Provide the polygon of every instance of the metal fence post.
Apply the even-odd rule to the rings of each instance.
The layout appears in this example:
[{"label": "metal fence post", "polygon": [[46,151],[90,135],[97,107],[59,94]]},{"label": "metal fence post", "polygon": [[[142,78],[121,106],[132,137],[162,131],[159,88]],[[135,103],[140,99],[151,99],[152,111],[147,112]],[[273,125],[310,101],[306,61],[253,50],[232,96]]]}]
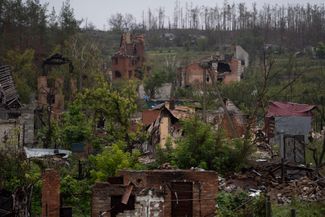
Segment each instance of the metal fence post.
[{"label": "metal fence post", "polygon": [[267,195],[265,198],[265,205],[266,213],[266,217],[272,217],[271,205],[270,196]]}]

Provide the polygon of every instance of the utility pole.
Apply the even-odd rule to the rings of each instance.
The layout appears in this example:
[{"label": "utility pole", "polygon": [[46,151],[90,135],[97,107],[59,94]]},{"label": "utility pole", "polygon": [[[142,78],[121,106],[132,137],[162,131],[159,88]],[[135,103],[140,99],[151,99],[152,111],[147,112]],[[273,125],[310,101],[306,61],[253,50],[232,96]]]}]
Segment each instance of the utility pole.
[{"label": "utility pole", "polygon": [[220,102],[221,102],[222,106],[224,110],[224,112],[228,121],[233,137],[237,138],[238,136],[237,130],[235,128],[233,122],[229,113],[226,105],[224,101],[218,88],[217,83],[213,86],[215,86],[216,92]]},{"label": "utility pole", "polygon": [[206,103],[207,104],[206,100],[207,90],[206,86],[207,86],[206,82],[207,70],[208,69],[204,68],[203,79],[203,119],[206,124],[207,122],[207,116],[206,111],[207,107]]},{"label": "utility pole", "polygon": [[200,65],[204,70],[203,76],[203,119],[206,123],[207,122],[206,115],[206,84],[207,86],[206,81],[207,72],[208,72],[210,76],[212,81],[212,85],[215,87],[215,91],[217,94],[217,96],[222,105],[225,114],[230,128],[232,133],[233,137],[237,138],[238,136],[238,134],[233,124],[233,122],[231,118],[225,103],[218,88],[216,80],[212,74],[212,64],[214,61],[215,60],[211,60],[207,62],[201,62]]}]

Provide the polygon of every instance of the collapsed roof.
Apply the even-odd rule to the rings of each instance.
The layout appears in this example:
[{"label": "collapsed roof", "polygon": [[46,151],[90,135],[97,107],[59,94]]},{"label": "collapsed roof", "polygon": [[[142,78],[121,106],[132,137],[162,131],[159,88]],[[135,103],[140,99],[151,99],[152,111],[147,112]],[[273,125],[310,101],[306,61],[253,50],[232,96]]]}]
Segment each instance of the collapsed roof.
[{"label": "collapsed roof", "polygon": [[21,107],[21,104],[19,100],[19,96],[16,89],[11,73],[11,67],[7,65],[0,65],[0,103],[6,107],[13,108]]}]

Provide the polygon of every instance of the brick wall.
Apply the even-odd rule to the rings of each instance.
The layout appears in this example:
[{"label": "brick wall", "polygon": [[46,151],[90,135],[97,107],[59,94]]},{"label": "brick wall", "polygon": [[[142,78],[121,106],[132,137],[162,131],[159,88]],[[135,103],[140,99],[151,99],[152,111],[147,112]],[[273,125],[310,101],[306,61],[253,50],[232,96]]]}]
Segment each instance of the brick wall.
[{"label": "brick wall", "polygon": [[39,76],[37,80],[38,84],[38,104],[41,106],[46,106],[47,104],[47,93],[49,90],[47,82],[47,76]]},{"label": "brick wall", "polygon": [[45,217],[59,217],[60,215],[60,178],[59,174],[56,170],[50,169],[46,169],[48,170],[45,170],[42,176],[43,181],[42,192],[42,216]]},{"label": "brick wall", "polygon": [[[134,71],[136,66],[132,64],[132,59],[129,57],[125,56],[121,56],[117,55],[119,56],[115,56],[111,59],[113,60],[112,69],[112,76],[113,80],[118,79],[131,79],[134,75]],[[119,72],[121,76],[122,77],[118,77],[117,75],[117,72]],[[114,59],[118,59],[116,63]]]},{"label": "brick wall", "polygon": [[223,84],[229,84],[233,82],[237,82],[241,80],[241,61],[237,59],[233,58],[232,58],[230,62],[231,73],[226,75],[223,82],[225,83]]},{"label": "brick wall", "polygon": [[145,188],[162,189],[165,191],[164,200],[164,214],[163,216],[167,217],[172,216],[171,201],[172,200],[170,188],[168,186],[173,182],[193,182],[193,216],[203,216],[208,215],[215,212],[215,199],[217,195],[218,188],[217,173],[210,171],[204,171],[182,170],[154,170],[152,171],[120,171],[119,174],[124,177],[124,183],[133,183],[140,188]]},{"label": "brick wall", "polygon": [[[125,194],[124,193],[126,184],[132,183],[136,186],[132,192],[135,197],[135,203],[134,210],[126,210],[116,215],[119,217],[141,217],[149,217],[153,216],[162,217],[172,217],[172,196],[177,190],[171,188],[172,183],[191,183],[192,189],[192,194],[190,200],[192,199],[192,213],[194,217],[207,216],[215,213],[215,201],[218,189],[217,174],[211,171],[175,170],[163,170],[141,171],[129,171],[125,170],[119,172],[119,176],[123,176],[123,184],[96,183],[92,190],[92,217],[98,217],[100,212],[110,210],[111,208],[111,197]],[[105,217],[111,217],[110,213],[106,213]]]},{"label": "brick wall", "polygon": [[[115,185],[112,187],[111,183],[105,182],[101,182],[95,184],[92,189],[91,208],[91,216],[94,217],[98,217],[98,215],[102,212],[103,212],[107,211],[111,209],[111,196],[116,196],[123,195],[125,188],[121,185]],[[111,216],[109,212],[104,216],[107,217],[111,217]]]},{"label": "brick wall", "polygon": [[153,191],[149,190],[146,195],[139,196],[138,195],[136,199],[135,210],[127,210],[122,213],[118,213],[117,217],[163,217],[164,215],[163,211],[164,205],[164,198],[160,195],[155,194]]},{"label": "brick wall", "polygon": [[121,42],[119,50],[112,58],[112,80],[119,79],[132,79],[135,77],[137,68],[142,68],[145,61],[144,53],[144,36],[140,35],[134,36],[129,33],[126,33],[121,36]]}]

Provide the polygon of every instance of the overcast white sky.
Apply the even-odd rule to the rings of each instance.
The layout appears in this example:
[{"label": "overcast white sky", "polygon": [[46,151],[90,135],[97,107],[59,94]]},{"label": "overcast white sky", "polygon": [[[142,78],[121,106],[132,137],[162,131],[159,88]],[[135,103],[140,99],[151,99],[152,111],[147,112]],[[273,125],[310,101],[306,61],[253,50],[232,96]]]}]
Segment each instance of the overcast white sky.
[{"label": "overcast white sky", "polygon": [[[123,14],[128,13],[132,14],[140,21],[142,16],[142,12],[148,8],[155,9],[159,8],[160,6],[164,7],[167,15],[171,15],[175,4],[175,0],[70,0],[71,5],[74,10],[75,14],[78,19],[82,19],[87,20],[93,23],[97,28],[102,29],[107,28],[107,20],[111,15],[119,12]],[[308,3],[315,4],[324,4],[325,0],[227,0],[231,3],[233,2],[237,3],[244,2],[249,6],[255,1],[259,7],[266,3],[273,4],[297,4],[295,3],[304,4]],[[216,4],[221,6],[225,0],[181,0],[179,1],[185,5],[185,2],[191,2],[195,5],[215,6]],[[49,2],[49,8],[55,7],[56,11],[59,12],[61,8],[63,0],[40,0],[41,3]]]}]

